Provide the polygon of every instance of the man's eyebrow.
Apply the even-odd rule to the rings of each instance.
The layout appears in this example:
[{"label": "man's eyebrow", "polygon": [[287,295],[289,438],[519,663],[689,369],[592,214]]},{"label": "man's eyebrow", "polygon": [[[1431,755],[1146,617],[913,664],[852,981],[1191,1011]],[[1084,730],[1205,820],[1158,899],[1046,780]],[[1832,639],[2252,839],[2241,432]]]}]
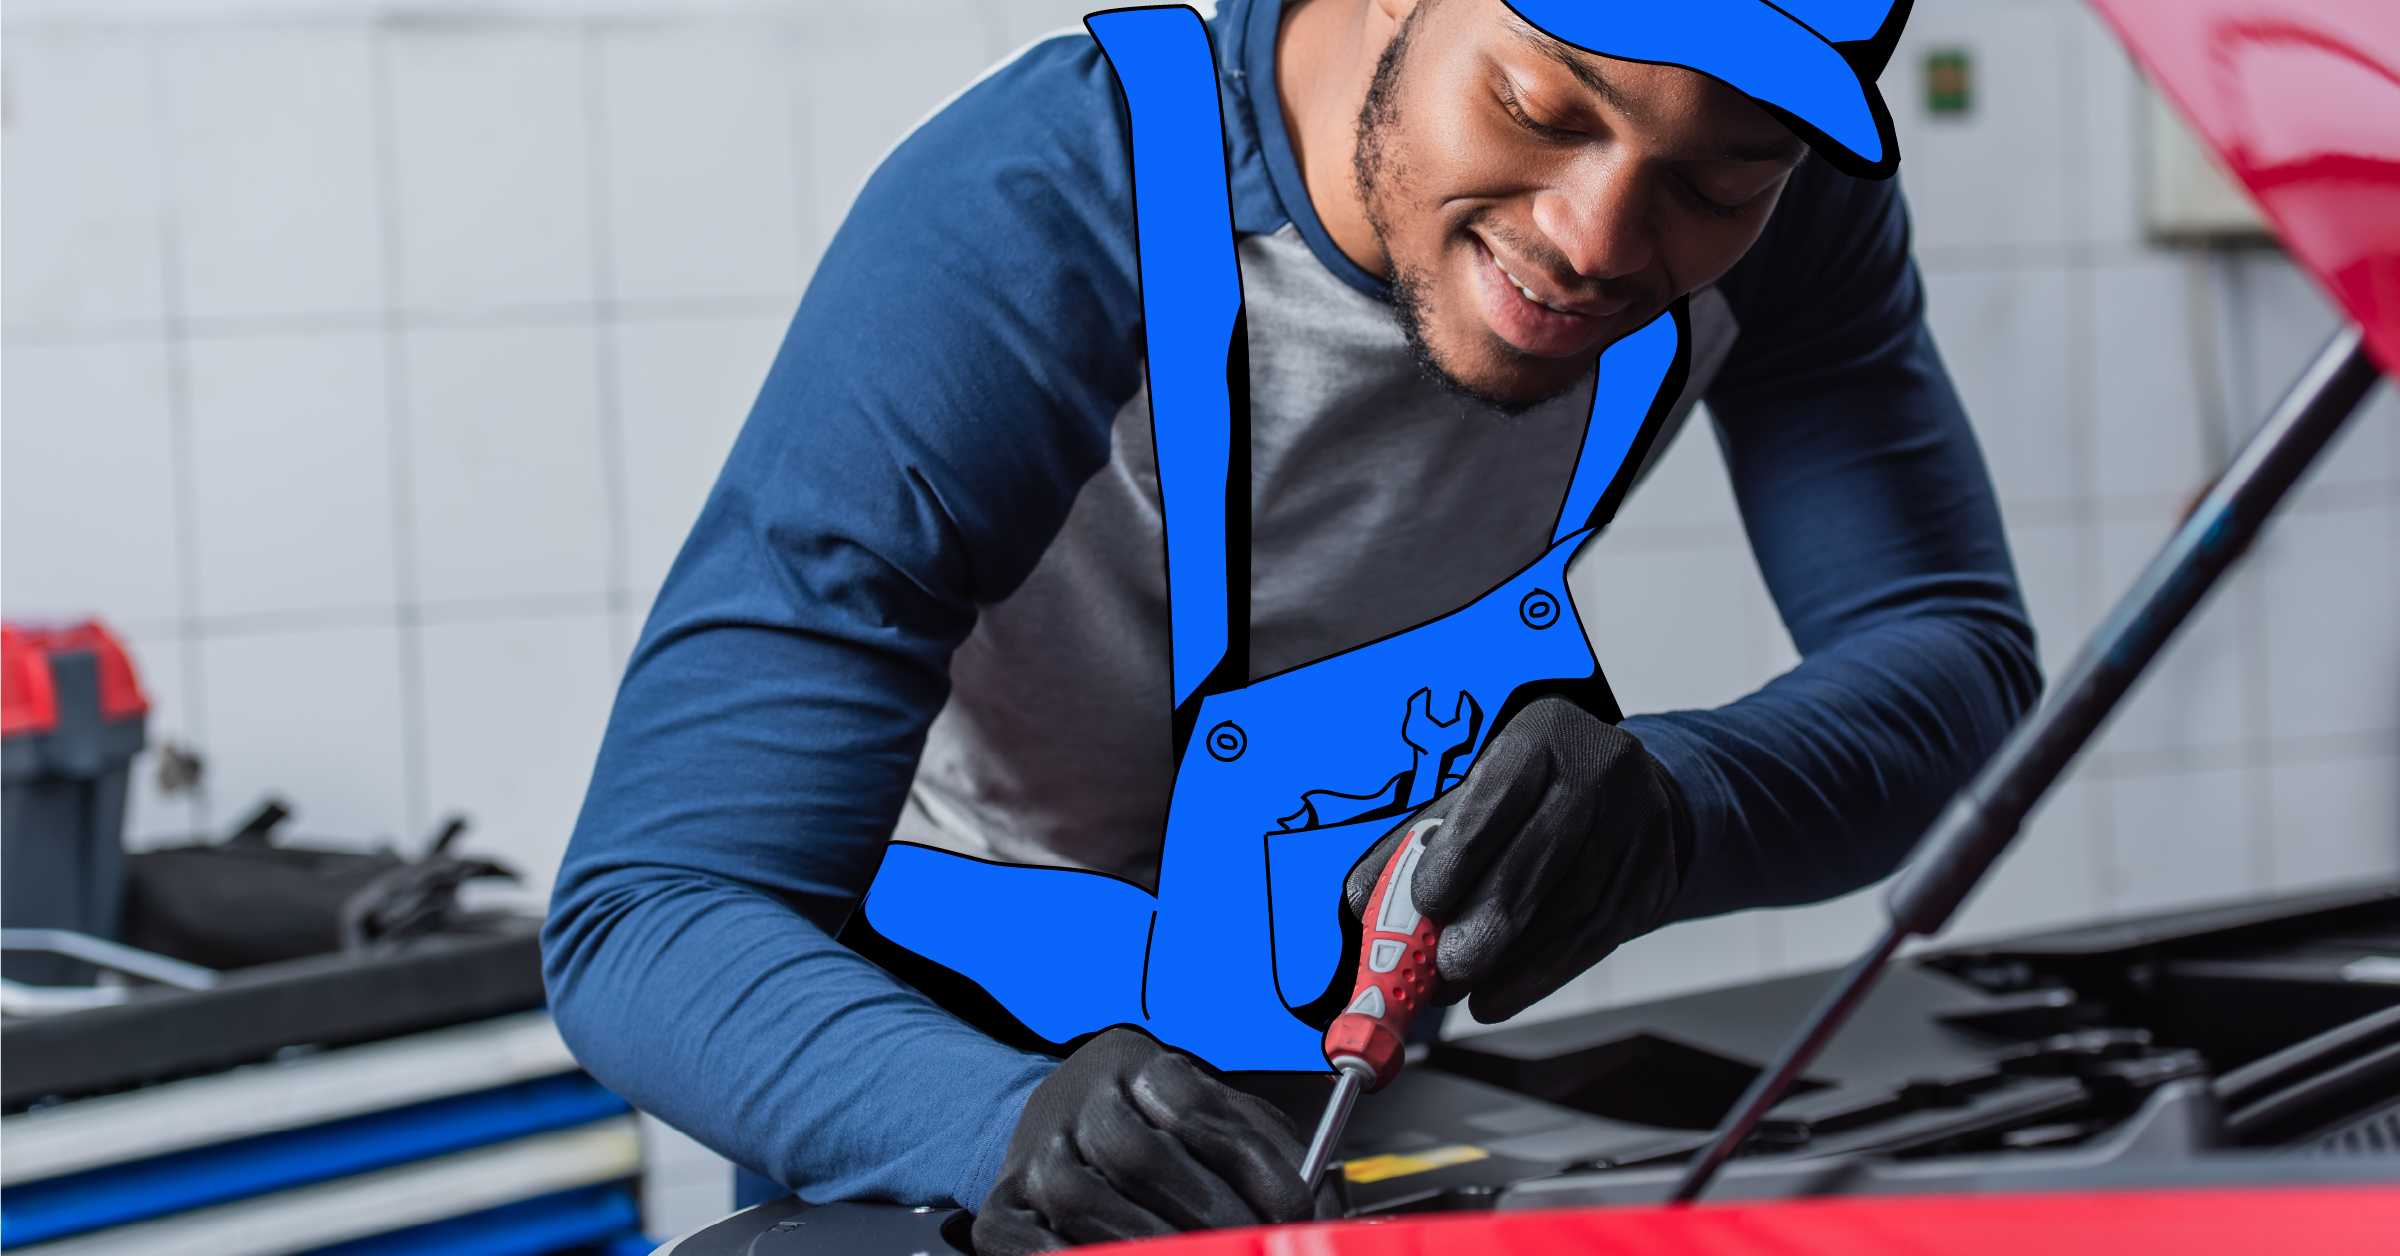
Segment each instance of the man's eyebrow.
[{"label": "man's eyebrow", "polygon": [[[1576,48],[1534,27],[1512,8],[1505,6],[1512,34],[1528,48],[1538,52],[1568,71],[1582,85],[1599,96],[1611,106],[1641,121],[1637,108],[1597,68],[1581,58]],[[1798,137],[1788,135],[1780,141],[1734,141],[1714,147],[1703,157],[1713,160],[1796,163],[1805,158],[1808,148]]]},{"label": "man's eyebrow", "polygon": [[1804,159],[1808,151],[1807,145],[1795,135],[1780,141],[1737,141],[1718,146],[1707,155],[1713,159],[1744,162],[1781,162],[1796,163]]},{"label": "man's eyebrow", "polygon": [[1568,71],[1582,85],[1619,110],[1632,113],[1631,102],[1593,66],[1581,59],[1574,48],[1532,26],[1512,8],[1507,9],[1510,27],[1515,37],[1529,48],[1540,53]]}]

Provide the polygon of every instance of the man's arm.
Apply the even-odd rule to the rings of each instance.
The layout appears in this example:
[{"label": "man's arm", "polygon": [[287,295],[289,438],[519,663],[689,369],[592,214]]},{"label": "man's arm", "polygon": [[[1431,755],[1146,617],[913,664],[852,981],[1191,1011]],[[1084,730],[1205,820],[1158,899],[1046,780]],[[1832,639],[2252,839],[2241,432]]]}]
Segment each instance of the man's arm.
[{"label": "man's arm", "polygon": [[1723,708],[1632,717],[1622,725],[1666,765],[1692,807],[1695,849],[1671,914],[1680,918],[1823,899],[1867,884],[1894,869],[1945,801],[2034,702],[2041,684],[2032,639],[1979,448],[1923,323],[1923,291],[1909,254],[1906,211],[1894,184],[1853,180],[1811,160],[1757,248],[1721,284],[1742,323],[1742,337],[1708,397],[1753,551],[1804,662],[1757,692]]},{"label": "man's arm", "polygon": [[992,1185],[1024,1101],[1053,1065],[990,1040],[831,939],[865,887],[904,798],[927,725],[947,695],[947,660],[984,604],[1013,590],[1061,524],[1079,486],[1104,462],[1113,414],[1138,385],[1138,312],[1122,122],[1114,82],[1090,40],[1051,40],[969,91],[899,147],[868,183],[818,269],[759,400],[659,598],[625,678],[558,886],[545,939],[546,977],[559,1026],[587,1069],[636,1104],[816,1201],[863,1197],[978,1205]]}]

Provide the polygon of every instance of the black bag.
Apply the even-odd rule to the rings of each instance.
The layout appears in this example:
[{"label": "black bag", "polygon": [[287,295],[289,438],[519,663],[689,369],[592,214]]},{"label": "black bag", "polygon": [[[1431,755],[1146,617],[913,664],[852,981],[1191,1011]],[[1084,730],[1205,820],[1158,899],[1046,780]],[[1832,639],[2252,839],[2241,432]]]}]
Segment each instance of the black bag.
[{"label": "black bag", "polygon": [[488,860],[455,858],[446,852],[467,827],[464,818],[451,818],[422,861],[409,862],[389,850],[364,853],[274,845],[272,832],[291,812],[272,800],[224,842],[146,851],[128,856],[123,939],[129,945],[222,971],[337,951],[359,952],[423,933],[457,930],[466,920],[456,901],[458,886],[484,876],[517,880],[515,872]]}]

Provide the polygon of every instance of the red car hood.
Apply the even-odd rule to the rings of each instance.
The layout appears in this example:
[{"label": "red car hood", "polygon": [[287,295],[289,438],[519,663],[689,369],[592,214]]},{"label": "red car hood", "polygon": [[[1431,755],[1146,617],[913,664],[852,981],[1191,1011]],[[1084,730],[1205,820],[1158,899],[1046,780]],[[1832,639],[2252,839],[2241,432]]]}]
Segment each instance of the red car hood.
[{"label": "red car hood", "polygon": [[2293,255],[2309,269],[2363,328],[2370,353],[2388,375],[2400,369],[2400,0],[2092,0],[2157,84],[2251,192]]}]

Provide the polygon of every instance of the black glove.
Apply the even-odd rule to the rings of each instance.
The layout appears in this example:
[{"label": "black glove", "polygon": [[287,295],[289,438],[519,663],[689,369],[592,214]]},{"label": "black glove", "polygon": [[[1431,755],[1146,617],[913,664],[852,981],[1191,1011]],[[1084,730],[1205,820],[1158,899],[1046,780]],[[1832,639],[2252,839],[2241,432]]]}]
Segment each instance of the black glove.
[{"label": "black glove", "polygon": [[1443,984],[1433,1002],[1449,1005],[1471,992],[1475,1019],[1490,1024],[1515,1015],[1598,962],[1622,943],[1660,926],[1678,890],[1693,838],[1689,807],[1663,766],[1632,734],[1603,722],[1562,696],[1548,695],[1531,702],[1495,736],[1462,783],[1388,836],[1353,869],[1345,885],[1348,910],[1361,917],[1381,871],[1418,817],[1439,816],[1445,822],[1426,837],[1426,851],[1414,873],[1412,898],[1417,910],[1445,924],[1435,959]]},{"label": "black glove", "polygon": [[971,1240],[979,1256],[1012,1256],[1087,1243],[1163,1235],[1189,1230],[1332,1218],[1339,1213],[1330,1181],[1313,1200],[1298,1174],[1306,1150],[1285,1115],[1264,1101],[1230,1088],[1183,1055],[1132,1029],[1119,1027],[1100,1034],[1076,1051],[1032,1093],[1016,1127],[999,1175],[974,1223]]}]

